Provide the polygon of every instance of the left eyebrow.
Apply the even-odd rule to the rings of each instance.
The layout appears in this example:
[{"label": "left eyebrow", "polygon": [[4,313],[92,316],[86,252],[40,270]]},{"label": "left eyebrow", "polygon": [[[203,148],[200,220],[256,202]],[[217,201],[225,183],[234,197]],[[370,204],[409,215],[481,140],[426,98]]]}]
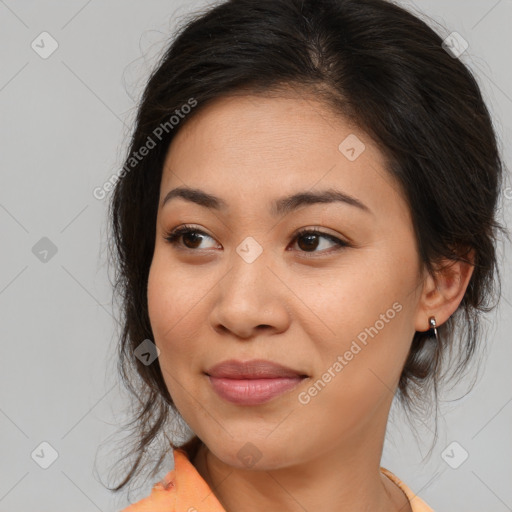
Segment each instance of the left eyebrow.
[{"label": "left eyebrow", "polygon": [[[352,196],[335,189],[329,189],[321,191],[306,191],[297,193],[274,201],[271,207],[271,214],[274,216],[286,215],[304,206],[340,202],[357,208],[368,213],[373,213],[368,206],[367,206],[358,199]],[[161,203],[161,208],[170,201],[175,198],[180,198],[199,205],[206,208],[220,211],[228,209],[227,203],[222,199],[199,189],[187,187],[178,187],[168,192]]]},{"label": "left eyebrow", "polygon": [[332,189],[315,192],[308,191],[297,193],[287,197],[281,198],[274,202],[272,206],[272,214],[275,216],[284,215],[296,210],[301,207],[311,205],[323,203],[330,203],[341,202],[357,208],[368,213],[372,213],[368,206],[367,206],[358,199],[341,191]]}]

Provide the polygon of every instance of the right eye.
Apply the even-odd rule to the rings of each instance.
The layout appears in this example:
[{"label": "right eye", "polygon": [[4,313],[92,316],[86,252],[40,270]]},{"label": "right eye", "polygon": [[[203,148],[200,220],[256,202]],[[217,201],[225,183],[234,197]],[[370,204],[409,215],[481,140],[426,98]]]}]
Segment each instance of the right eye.
[{"label": "right eye", "polygon": [[[209,235],[198,229],[192,226],[185,225],[177,228],[165,234],[164,237],[166,241],[180,249],[184,249],[197,250],[199,245],[205,237],[212,239]],[[183,239],[185,247],[180,243],[180,239]]]}]

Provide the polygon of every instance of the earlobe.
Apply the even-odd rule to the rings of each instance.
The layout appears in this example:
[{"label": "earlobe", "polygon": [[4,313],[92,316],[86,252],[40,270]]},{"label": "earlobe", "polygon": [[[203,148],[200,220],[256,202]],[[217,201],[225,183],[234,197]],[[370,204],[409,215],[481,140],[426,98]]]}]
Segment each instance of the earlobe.
[{"label": "earlobe", "polygon": [[427,272],[425,279],[416,317],[415,327],[416,331],[423,332],[430,329],[429,318],[434,317],[438,327],[447,321],[460,305],[470,281],[474,268],[474,251],[471,249],[466,261],[448,260],[444,259],[436,267],[434,275]]}]

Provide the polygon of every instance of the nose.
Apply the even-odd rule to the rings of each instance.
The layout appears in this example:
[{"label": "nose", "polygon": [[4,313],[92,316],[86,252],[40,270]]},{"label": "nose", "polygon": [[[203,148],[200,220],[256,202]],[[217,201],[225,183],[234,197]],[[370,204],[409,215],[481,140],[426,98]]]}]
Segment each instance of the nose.
[{"label": "nose", "polygon": [[218,332],[222,334],[231,333],[238,338],[249,339],[259,336],[266,330],[270,334],[286,331],[290,321],[289,311],[286,307],[290,292],[278,275],[276,271],[269,267],[265,251],[255,260],[250,263],[246,261],[235,252],[232,259],[233,263],[227,274],[217,285],[210,318],[211,325]]}]

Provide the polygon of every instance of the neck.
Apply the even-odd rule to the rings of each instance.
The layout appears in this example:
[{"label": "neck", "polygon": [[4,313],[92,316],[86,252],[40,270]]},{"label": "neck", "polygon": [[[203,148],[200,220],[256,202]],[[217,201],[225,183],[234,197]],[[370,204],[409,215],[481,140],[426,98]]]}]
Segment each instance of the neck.
[{"label": "neck", "polygon": [[[281,511],[321,510],[325,512],[338,512],[342,510],[354,510],[378,512],[412,512],[409,501],[402,491],[380,471],[380,458],[382,451],[384,432],[381,441],[377,435],[363,442],[354,440],[349,443],[345,443],[302,463],[287,467],[263,471],[242,469],[230,466],[218,458],[203,443],[192,444],[192,448],[197,448],[193,463],[198,471],[227,511],[255,512],[260,510]],[[379,457],[369,458],[369,453],[377,453]]]}]

